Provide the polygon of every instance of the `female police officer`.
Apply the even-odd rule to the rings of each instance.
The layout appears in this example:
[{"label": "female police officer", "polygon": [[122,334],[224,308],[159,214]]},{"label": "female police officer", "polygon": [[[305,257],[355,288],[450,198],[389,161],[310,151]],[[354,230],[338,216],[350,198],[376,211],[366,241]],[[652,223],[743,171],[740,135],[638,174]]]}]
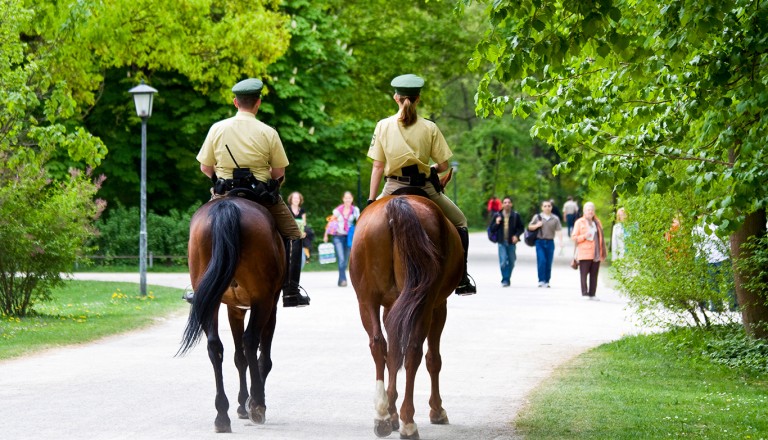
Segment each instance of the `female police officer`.
[{"label": "female police officer", "polygon": [[[395,90],[394,99],[400,108],[397,115],[378,121],[367,156],[374,160],[371,178],[369,200],[377,198],[381,177],[386,175],[386,181],[380,197],[391,194],[398,189],[405,186],[419,186],[440,208],[457,229],[464,249],[464,274],[455,292],[460,295],[470,295],[476,293],[476,287],[470,282],[466,268],[468,244],[467,220],[461,210],[444,194],[436,189],[429,179],[434,169],[438,173],[448,170],[448,161],[452,153],[439,129],[434,122],[417,116],[416,107],[419,101],[420,91],[424,84],[424,79],[412,74],[405,74],[392,79],[391,85]],[[430,169],[430,158],[435,164]]]}]

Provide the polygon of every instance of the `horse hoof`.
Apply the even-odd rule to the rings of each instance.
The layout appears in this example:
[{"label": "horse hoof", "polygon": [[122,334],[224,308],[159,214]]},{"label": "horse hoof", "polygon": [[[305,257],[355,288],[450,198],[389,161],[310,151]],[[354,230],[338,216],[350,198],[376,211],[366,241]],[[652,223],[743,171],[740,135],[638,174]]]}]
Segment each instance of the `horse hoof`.
[{"label": "horse hoof", "polygon": [[439,413],[433,410],[430,411],[430,421],[432,424],[445,425],[449,424],[449,422],[446,411],[442,408]]},{"label": "horse hoof", "polygon": [[400,435],[400,439],[418,440],[420,439],[418,431],[414,431],[413,433],[409,435],[401,433]]},{"label": "horse hoof", "polygon": [[231,424],[229,419],[221,419],[220,421],[218,417],[215,421],[215,432],[218,433],[230,433],[232,432],[231,428]]},{"label": "horse hoof", "polygon": [[374,432],[377,437],[387,437],[392,433],[393,429],[392,425],[389,420],[374,420]]},{"label": "horse hoof", "polygon": [[238,418],[241,419],[247,419],[249,418],[248,413],[244,407],[245,406],[239,406],[237,410]]},{"label": "horse hoof", "polygon": [[400,417],[397,416],[397,413],[393,413],[389,421],[392,425],[392,430],[395,431],[399,431],[400,429]]},{"label": "horse hoof", "polygon": [[262,406],[257,406],[249,411],[248,415],[250,420],[255,424],[265,424],[265,415],[266,407]]},{"label": "horse hoof", "polygon": [[408,423],[404,423],[400,431],[400,438],[402,439],[419,440],[419,435],[417,426],[415,422]]}]

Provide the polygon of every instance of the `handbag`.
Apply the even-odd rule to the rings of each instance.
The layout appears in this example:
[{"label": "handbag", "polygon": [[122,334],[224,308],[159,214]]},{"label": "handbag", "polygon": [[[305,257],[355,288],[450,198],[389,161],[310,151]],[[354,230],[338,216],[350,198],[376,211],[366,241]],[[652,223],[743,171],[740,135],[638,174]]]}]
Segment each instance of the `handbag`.
[{"label": "handbag", "polygon": [[579,266],[579,263],[576,257],[577,251],[577,246],[578,245],[574,244],[574,254],[572,260],[570,264],[570,267],[575,270],[578,270]]},{"label": "handbag", "polygon": [[[536,241],[540,230],[540,228],[534,231],[529,230],[526,226],[524,233],[524,240],[525,244],[532,247],[535,246]],[[540,221],[540,216],[539,219]]]},{"label": "handbag", "polygon": [[526,229],[524,233],[524,241],[527,245],[532,247],[535,246],[536,240],[537,240],[538,230],[534,231],[529,231],[531,230]]},{"label": "handbag", "polygon": [[334,245],[331,243],[322,243],[318,246],[319,260],[319,264],[324,264],[335,263],[336,259]]}]

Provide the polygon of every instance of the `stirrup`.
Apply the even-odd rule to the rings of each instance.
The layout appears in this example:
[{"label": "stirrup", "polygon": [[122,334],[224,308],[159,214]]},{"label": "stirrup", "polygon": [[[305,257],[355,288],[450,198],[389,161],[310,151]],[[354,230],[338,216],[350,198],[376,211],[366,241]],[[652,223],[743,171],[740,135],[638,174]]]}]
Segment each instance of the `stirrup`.
[{"label": "stirrup", "polygon": [[[302,286],[298,286],[295,292],[286,293],[284,289],[283,296],[283,307],[304,307],[310,305],[310,299],[306,291]],[[303,291],[304,293],[300,292]]]},{"label": "stirrup", "polygon": [[465,296],[472,295],[477,293],[476,286],[473,278],[469,274],[465,274],[467,275],[461,280],[461,284],[456,288],[455,293],[458,295]]}]

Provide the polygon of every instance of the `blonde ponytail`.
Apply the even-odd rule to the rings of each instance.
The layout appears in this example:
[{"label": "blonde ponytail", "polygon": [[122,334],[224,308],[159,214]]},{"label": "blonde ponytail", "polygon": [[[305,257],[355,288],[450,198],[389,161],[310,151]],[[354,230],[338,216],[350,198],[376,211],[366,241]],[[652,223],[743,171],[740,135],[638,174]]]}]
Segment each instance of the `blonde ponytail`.
[{"label": "blonde ponytail", "polygon": [[412,97],[406,96],[402,96],[398,95],[399,101],[403,106],[400,121],[402,121],[405,127],[412,125],[416,122],[417,118],[416,104],[415,102],[418,98],[418,96]]}]

